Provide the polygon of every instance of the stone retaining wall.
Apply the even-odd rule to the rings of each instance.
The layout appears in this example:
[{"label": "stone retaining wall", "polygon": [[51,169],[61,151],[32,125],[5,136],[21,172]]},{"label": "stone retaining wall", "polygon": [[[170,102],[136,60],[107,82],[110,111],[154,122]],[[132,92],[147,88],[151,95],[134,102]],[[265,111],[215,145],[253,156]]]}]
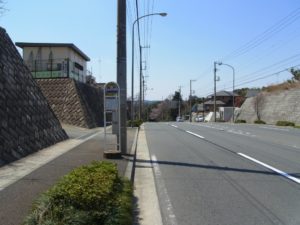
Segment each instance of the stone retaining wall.
[{"label": "stone retaining wall", "polygon": [[55,115],[37,84],[32,78],[31,74],[27,67],[24,65],[23,60],[12,41],[4,29],[0,27],[0,166],[25,156],[33,152],[49,146],[68,138]]},{"label": "stone retaining wall", "polygon": [[[290,89],[285,91],[270,93],[264,93],[264,102],[261,107],[261,120],[262,120],[269,124],[276,124],[277,121],[283,120],[293,122],[300,125],[300,89]],[[244,103],[241,108],[240,114],[237,119],[243,119],[250,123],[257,119],[256,114],[254,110],[253,103],[255,97],[247,99]]]},{"label": "stone retaining wall", "polygon": [[92,128],[100,126],[103,126],[103,91],[99,88],[86,84],[74,80],[72,79],[67,78],[63,79],[40,79],[36,80],[42,91],[44,95],[47,99],[51,107],[60,121],[67,124],[88,128]]}]

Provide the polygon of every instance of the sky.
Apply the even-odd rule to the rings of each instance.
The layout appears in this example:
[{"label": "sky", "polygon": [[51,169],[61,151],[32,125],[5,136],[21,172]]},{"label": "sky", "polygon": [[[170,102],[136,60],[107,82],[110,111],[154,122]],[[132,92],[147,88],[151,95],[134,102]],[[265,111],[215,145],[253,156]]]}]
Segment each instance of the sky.
[{"label": "sky", "polygon": [[[143,72],[146,82],[146,100],[161,100],[169,97],[181,88],[183,99],[187,99],[190,92],[190,80],[194,80],[192,84],[193,93],[199,97],[204,97],[213,93],[213,66],[215,61],[225,63],[235,68],[235,88],[252,87],[260,87],[282,82],[292,77],[287,68],[300,66],[300,0],[163,0],[138,0],[139,10],[139,16],[151,13],[165,12],[169,14],[165,17],[151,16],[140,20],[141,43],[143,47]],[[48,42],[73,43],[92,59],[87,66],[96,78],[97,82],[107,82],[116,80],[116,38],[117,0],[53,0],[49,1],[33,0],[6,0],[5,6],[8,10],[0,18],[0,26],[6,30],[14,42]],[[135,0],[127,0],[127,96],[131,97],[131,51],[132,25],[136,17]],[[217,74],[219,80],[217,84],[217,91],[224,90],[232,91],[233,85],[233,70],[227,65],[217,65]],[[139,92],[138,37],[135,36],[134,94]]]}]

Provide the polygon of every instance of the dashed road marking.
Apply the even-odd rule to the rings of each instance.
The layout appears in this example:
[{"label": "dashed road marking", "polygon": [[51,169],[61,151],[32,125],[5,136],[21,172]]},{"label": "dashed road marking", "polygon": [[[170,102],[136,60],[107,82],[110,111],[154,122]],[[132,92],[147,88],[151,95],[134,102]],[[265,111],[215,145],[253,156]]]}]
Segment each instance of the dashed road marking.
[{"label": "dashed road marking", "polygon": [[300,179],[297,178],[292,176],[285,172],[275,168],[269,165],[264,163],[249,156],[242,153],[236,153],[239,155],[250,160],[267,168],[287,178],[299,184],[300,184]]},{"label": "dashed road marking", "polygon": [[186,132],[193,135],[202,139],[206,139],[202,136],[197,134],[190,131],[184,131]]}]

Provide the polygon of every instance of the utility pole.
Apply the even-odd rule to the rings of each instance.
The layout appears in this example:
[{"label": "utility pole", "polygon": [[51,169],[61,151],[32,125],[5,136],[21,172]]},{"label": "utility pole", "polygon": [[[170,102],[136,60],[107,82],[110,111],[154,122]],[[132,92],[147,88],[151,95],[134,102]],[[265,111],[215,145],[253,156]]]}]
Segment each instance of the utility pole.
[{"label": "utility pole", "polygon": [[[141,110],[142,118],[144,118],[144,99],[145,101],[144,97],[145,93],[144,87],[145,89],[145,76],[142,74],[141,75],[142,79],[141,83],[142,81],[141,85],[142,83],[142,103]],[[140,56],[142,56],[142,50],[145,48],[150,48],[150,46],[141,46],[140,44],[140,48],[141,52]],[[140,64],[141,72],[142,73],[142,70],[146,70],[147,68],[147,67],[145,64],[145,68],[142,68],[142,63],[145,62],[146,65],[146,62],[147,61],[141,61],[141,66]],[[139,59],[142,60],[142,58]]]},{"label": "utility pole", "polygon": [[179,103],[178,110],[179,114],[178,112],[179,115],[177,116],[181,117],[181,108],[180,110],[181,106],[180,108],[181,102],[180,103],[181,93],[181,87],[183,86],[179,86],[179,100],[178,98]]},{"label": "utility pole", "polygon": [[217,62],[214,62],[214,122],[216,122],[216,78],[217,80],[216,73],[217,71],[216,66]]},{"label": "utility pole", "polygon": [[205,98],[203,96],[202,100],[203,108],[202,114],[203,118],[203,123],[204,121],[204,112],[205,108],[204,104]]},{"label": "utility pole", "polygon": [[139,83],[140,81],[139,90],[139,120],[141,120],[142,114],[142,75],[143,77],[142,68],[142,47],[143,46],[139,45],[140,57],[140,70]]},{"label": "utility pole", "polygon": [[117,13],[117,82],[120,88],[120,120],[119,122],[121,127],[120,131],[121,139],[120,137],[121,143],[118,143],[120,147],[121,153],[123,154],[127,153],[127,129],[126,125],[127,115],[126,108],[127,110],[127,91],[126,93],[127,88],[126,61],[127,60],[126,55],[126,0],[118,0]]},{"label": "utility pole", "polygon": [[190,80],[190,97],[189,101],[190,109],[190,116],[189,121],[192,122],[192,110],[191,112],[192,108],[192,103],[191,105],[192,97],[192,82],[197,81],[195,80]]}]

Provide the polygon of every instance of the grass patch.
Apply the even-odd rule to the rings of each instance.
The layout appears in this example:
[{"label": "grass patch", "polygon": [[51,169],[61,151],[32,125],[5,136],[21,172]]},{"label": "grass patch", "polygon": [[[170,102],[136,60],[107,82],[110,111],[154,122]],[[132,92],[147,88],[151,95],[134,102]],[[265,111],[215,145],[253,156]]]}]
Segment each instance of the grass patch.
[{"label": "grass patch", "polygon": [[143,120],[132,120],[134,121],[128,120],[127,122],[127,126],[129,127],[133,126],[131,127],[140,127],[143,122]]},{"label": "grass patch", "polygon": [[279,126],[288,126],[295,127],[295,123],[288,121],[277,121],[276,125]]},{"label": "grass patch", "polygon": [[294,128],[296,128],[300,129],[300,125],[295,125]]},{"label": "grass patch", "polygon": [[257,124],[266,124],[266,122],[262,120],[255,120],[254,123]]},{"label": "grass patch", "polygon": [[116,165],[109,162],[93,162],[92,164],[80,167],[63,177],[58,183],[49,190],[40,196],[35,202],[31,212],[25,220],[24,225],[97,225],[101,224],[106,225],[131,225],[133,220],[132,209],[132,188],[129,181],[119,177]]},{"label": "grass patch", "polygon": [[235,123],[247,123],[246,120],[236,120]]}]

